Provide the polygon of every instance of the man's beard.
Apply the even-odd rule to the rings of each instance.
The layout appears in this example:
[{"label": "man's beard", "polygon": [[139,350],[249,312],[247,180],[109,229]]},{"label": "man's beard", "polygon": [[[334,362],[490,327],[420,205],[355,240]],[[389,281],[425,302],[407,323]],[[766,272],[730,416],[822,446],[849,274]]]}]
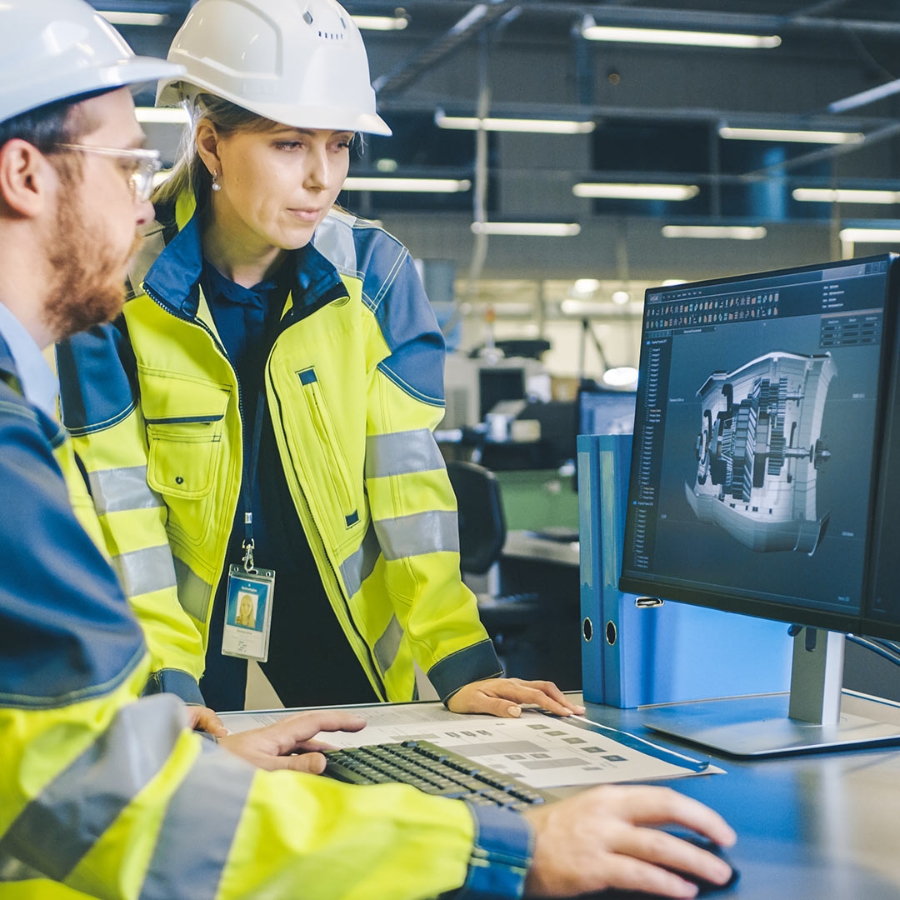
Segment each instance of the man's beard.
[{"label": "man's beard", "polygon": [[54,275],[52,286],[45,309],[45,323],[56,341],[101,323],[110,321],[118,315],[124,303],[126,264],[141,239],[136,235],[126,258],[122,259],[108,243],[104,243],[102,233],[94,235],[77,199],[79,193],[71,191],[62,192],[51,252],[50,261]]}]

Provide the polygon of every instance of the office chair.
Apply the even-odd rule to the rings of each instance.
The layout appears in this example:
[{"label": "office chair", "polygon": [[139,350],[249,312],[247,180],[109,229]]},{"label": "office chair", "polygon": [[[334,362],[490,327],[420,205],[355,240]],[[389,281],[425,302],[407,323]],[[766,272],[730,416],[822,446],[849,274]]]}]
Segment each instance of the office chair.
[{"label": "office chair", "polygon": [[498,479],[491,471],[477,464],[461,461],[448,461],[447,466],[448,473],[458,504],[460,564],[462,572],[480,575],[486,574],[490,568],[499,558],[506,539],[506,528]]},{"label": "office chair", "polygon": [[[447,461],[447,468],[451,483],[457,498],[459,526],[460,567],[463,574],[484,575],[499,560],[506,540],[506,527],[498,479],[491,471],[477,464],[461,461]],[[525,650],[515,642],[515,636],[537,621],[540,613],[539,594],[528,593],[501,596],[479,593],[477,597],[481,620],[493,640],[506,670],[508,660]]]}]

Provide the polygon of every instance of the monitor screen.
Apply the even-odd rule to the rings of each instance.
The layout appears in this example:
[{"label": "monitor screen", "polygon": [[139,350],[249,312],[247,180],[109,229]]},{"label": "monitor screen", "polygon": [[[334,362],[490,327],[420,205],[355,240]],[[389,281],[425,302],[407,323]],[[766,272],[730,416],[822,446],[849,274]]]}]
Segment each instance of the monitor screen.
[{"label": "monitor screen", "polygon": [[607,434],[629,434],[633,431],[636,396],[634,391],[619,391],[581,388],[578,395],[578,434],[596,435]]},{"label": "monitor screen", "polygon": [[892,511],[900,501],[898,490],[878,508],[888,473],[880,473],[893,380],[893,256],[883,256],[650,290],[646,295],[621,589],[814,627],[895,639],[900,637],[900,599],[871,565],[882,547],[897,543],[884,529],[900,520]]},{"label": "monitor screen", "polygon": [[524,368],[500,366],[502,367],[482,367],[479,372],[480,421],[483,421],[497,403],[508,400],[520,400],[526,397],[526,376]]}]

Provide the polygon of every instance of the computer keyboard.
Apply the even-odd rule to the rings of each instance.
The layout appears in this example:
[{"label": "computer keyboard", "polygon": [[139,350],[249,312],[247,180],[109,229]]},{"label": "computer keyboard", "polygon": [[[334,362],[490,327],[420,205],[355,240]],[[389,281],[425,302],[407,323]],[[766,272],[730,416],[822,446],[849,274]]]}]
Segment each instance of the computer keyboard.
[{"label": "computer keyboard", "polygon": [[346,782],[365,785],[398,782],[412,785],[429,794],[467,801],[479,805],[496,805],[517,810],[545,802],[543,797],[533,789],[514,778],[486,767],[475,765],[465,757],[424,740],[410,740],[397,743],[386,743],[324,752],[327,760],[324,775]]}]

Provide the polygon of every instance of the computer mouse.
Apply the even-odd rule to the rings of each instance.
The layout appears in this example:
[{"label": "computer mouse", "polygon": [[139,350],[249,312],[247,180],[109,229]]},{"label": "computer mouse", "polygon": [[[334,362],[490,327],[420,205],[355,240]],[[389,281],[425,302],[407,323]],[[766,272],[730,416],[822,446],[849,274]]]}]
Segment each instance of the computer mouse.
[{"label": "computer mouse", "polygon": [[[719,893],[724,893],[733,887],[739,879],[740,873],[721,846],[707,839],[692,833],[678,833],[670,832],[681,839],[693,844],[715,855],[727,863],[732,869],[731,877],[725,884],[721,885],[678,871],[679,876],[697,885],[698,889],[697,897],[712,897]],[[629,891],[617,889],[610,889],[596,896],[608,900],[659,900],[659,895],[636,891]]]},{"label": "computer mouse", "polygon": [[698,885],[698,896],[705,896],[718,891],[725,891],[733,887],[740,877],[739,871],[722,847],[714,842],[695,834],[684,834],[680,833],[676,835],[681,839],[685,840],[711,853],[726,862],[732,869],[731,877],[725,884],[721,885],[680,872],[678,874],[687,880]]}]

